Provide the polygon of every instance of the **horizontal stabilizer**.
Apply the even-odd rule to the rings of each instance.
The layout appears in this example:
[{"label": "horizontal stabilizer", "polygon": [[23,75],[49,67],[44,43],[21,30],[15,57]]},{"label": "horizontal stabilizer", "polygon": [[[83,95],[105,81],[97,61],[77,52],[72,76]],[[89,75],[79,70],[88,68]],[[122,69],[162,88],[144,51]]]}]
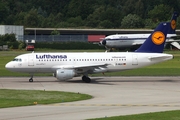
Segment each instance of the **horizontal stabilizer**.
[{"label": "horizontal stabilizer", "polygon": [[154,61],[161,61],[168,60],[173,58],[173,55],[164,55],[162,56],[154,56],[148,57],[149,60]]}]

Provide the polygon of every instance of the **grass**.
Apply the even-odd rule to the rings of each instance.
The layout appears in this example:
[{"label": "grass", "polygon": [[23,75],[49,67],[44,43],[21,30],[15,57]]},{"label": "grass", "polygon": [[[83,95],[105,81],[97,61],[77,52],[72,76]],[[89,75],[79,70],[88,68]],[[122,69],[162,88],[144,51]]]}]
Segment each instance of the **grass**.
[{"label": "grass", "polygon": [[21,106],[25,106],[34,105],[34,102],[37,102],[37,104],[48,104],[55,103],[70,102],[75,101],[84,100],[92,98],[92,96],[84,94],[75,93],[67,92],[50,91],[34,90],[14,90],[4,89],[0,89],[0,108],[14,107]]},{"label": "grass", "polygon": [[147,113],[143,114],[131,115],[124,116],[108,117],[103,118],[89,119],[90,120],[105,120],[103,119],[108,120],[180,120],[180,110],[176,110],[172,111],[159,112],[151,113]]}]

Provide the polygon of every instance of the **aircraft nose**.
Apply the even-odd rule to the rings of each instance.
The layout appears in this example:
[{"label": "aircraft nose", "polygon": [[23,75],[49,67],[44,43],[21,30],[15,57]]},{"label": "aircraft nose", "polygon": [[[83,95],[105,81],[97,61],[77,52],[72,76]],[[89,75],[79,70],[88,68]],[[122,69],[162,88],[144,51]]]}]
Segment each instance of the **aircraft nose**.
[{"label": "aircraft nose", "polygon": [[102,41],[100,41],[98,45],[101,46],[102,46]]},{"label": "aircraft nose", "polygon": [[11,62],[10,62],[6,64],[5,67],[5,68],[9,70],[10,69],[14,67],[12,66]]},{"label": "aircraft nose", "polygon": [[104,45],[106,45],[106,40],[103,40],[102,43]]},{"label": "aircraft nose", "polygon": [[10,66],[8,62],[5,66],[5,67],[7,70]]}]

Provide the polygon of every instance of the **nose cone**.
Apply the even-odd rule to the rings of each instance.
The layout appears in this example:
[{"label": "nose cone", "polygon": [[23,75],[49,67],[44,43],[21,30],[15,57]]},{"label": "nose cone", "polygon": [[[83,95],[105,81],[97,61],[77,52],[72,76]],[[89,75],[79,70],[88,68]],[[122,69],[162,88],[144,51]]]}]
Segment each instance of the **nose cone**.
[{"label": "nose cone", "polygon": [[5,67],[6,69],[11,70],[12,70],[13,66],[11,62],[10,62],[6,64]]},{"label": "nose cone", "polygon": [[104,45],[106,45],[106,40],[103,40],[102,43]]},{"label": "nose cone", "polygon": [[5,67],[7,70],[10,66],[8,62],[5,66]]}]

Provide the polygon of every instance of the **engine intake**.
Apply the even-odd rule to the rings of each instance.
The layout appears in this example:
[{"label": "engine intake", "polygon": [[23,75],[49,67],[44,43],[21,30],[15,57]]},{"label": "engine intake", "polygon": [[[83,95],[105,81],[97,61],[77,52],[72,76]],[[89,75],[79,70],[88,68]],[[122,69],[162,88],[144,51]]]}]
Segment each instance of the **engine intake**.
[{"label": "engine intake", "polygon": [[72,79],[75,75],[75,71],[73,70],[63,69],[60,69],[56,70],[56,72],[53,76],[57,78],[59,80],[65,80]]}]

